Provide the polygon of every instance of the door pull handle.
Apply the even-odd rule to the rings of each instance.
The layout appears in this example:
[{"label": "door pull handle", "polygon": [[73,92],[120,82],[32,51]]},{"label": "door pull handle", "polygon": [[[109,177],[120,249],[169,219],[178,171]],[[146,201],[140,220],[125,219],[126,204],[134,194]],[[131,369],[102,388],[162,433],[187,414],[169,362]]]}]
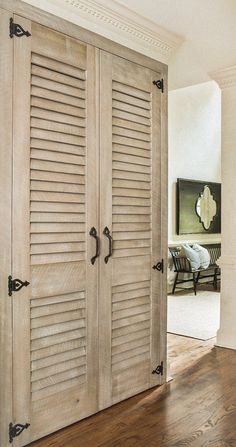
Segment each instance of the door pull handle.
[{"label": "door pull handle", "polygon": [[95,237],[96,243],[96,251],[95,255],[91,258],[91,264],[94,265],[97,258],[99,257],[100,253],[100,242],[99,238],[97,234],[97,229],[96,231],[95,227],[92,227],[89,233],[94,239]]},{"label": "door pull handle", "polygon": [[107,265],[109,259],[112,255],[112,237],[109,230],[107,226],[106,226],[103,231],[103,234],[108,238],[109,242],[109,252],[107,256],[105,256],[104,260]]}]

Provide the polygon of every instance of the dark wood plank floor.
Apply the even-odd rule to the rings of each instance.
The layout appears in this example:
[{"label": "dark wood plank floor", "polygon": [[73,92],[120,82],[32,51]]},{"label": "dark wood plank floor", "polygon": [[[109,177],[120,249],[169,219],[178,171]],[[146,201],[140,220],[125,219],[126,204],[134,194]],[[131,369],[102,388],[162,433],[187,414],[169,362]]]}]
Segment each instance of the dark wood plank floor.
[{"label": "dark wood plank floor", "polygon": [[169,357],[171,365],[171,376],[175,379],[161,387],[145,392],[114,406],[91,417],[32,444],[32,447],[172,447],[236,447],[236,351],[213,347],[214,339],[206,342],[173,335],[169,335]]}]

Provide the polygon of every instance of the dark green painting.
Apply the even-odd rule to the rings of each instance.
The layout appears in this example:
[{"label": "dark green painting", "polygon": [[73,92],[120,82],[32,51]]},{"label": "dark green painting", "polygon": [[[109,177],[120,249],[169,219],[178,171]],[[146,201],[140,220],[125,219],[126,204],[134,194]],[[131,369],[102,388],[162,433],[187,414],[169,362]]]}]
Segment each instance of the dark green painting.
[{"label": "dark green painting", "polygon": [[221,233],[221,184],[212,182],[194,180],[182,179],[178,178],[177,181],[177,214],[176,218],[177,224],[177,234],[217,233]]}]

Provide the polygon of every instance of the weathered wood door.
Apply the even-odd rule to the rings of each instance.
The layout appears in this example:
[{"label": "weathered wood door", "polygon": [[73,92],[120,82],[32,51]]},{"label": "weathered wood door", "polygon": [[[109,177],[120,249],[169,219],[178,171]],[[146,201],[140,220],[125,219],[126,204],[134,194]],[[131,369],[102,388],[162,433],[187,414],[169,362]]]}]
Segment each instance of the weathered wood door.
[{"label": "weathered wood door", "polygon": [[4,267],[0,272],[3,283],[8,275],[31,284],[7,297],[7,285],[0,287],[4,298],[1,302],[1,340],[4,377],[1,381],[1,409],[3,433],[0,437],[4,447],[8,444],[8,423],[28,424],[19,437],[14,437],[13,446],[19,447],[94,413],[103,408],[163,382],[165,378],[165,363],[163,376],[151,373],[166,357],[165,275],[153,268],[165,255],[166,231],[166,159],[161,147],[165,124],[165,110],[166,96],[152,83],[162,75],[140,65],[147,60],[138,57],[140,64],[112,55],[113,48],[106,52],[16,15],[13,20],[28,32],[28,36],[5,38],[11,16],[8,12],[1,15],[2,35],[5,51],[0,69],[0,78],[7,91],[1,91],[1,98],[7,105],[2,113],[4,147],[1,153],[3,165],[0,182],[6,193],[1,199],[4,214],[2,240]]},{"label": "weathered wood door", "polygon": [[[163,258],[161,202],[161,111],[162,92],[152,83],[161,76],[151,70],[107,53],[101,52],[101,149],[100,172],[101,190],[100,227],[104,232],[102,241],[103,257],[100,261],[100,293],[99,297],[100,345],[100,409],[161,383],[163,377],[151,373],[165,357],[165,340],[163,336],[165,329],[161,320],[163,301],[162,291],[163,283],[163,275],[152,267]],[[104,258],[109,252],[112,248],[112,256]]]},{"label": "weathered wood door", "polygon": [[31,33],[31,37],[14,38],[13,145],[13,202],[12,277],[29,281],[30,285],[13,294],[13,423],[30,423],[30,427],[14,440],[16,446],[22,445],[91,414],[97,411],[97,365],[98,361],[97,338],[97,261],[93,265],[90,260],[95,252],[95,238],[89,235],[91,227],[97,228],[98,221],[97,206],[98,200],[97,175],[98,141],[96,133],[96,49],[17,16],[13,19]]}]

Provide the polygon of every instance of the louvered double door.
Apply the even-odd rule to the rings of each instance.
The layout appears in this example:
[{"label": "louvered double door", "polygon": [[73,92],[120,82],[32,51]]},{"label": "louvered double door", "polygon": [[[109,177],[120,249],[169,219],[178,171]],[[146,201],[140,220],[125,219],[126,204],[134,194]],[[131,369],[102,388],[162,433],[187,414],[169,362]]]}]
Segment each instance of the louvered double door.
[{"label": "louvered double door", "polygon": [[[27,423],[31,425],[13,444],[21,446],[161,382],[160,377],[151,373],[160,361],[160,344],[162,335],[159,323],[161,295],[161,274],[157,274],[151,267],[161,258],[161,236],[160,191],[161,186],[160,153],[161,93],[152,83],[157,75],[150,70],[106,53],[24,19],[16,17],[17,21],[32,34],[29,39],[14,39],[14,106],[13,129],[13,199],[12,276],[31,282],[28,287],[13,295],[13,422]],[[90,232],[93,226],[97,233]]]}]

